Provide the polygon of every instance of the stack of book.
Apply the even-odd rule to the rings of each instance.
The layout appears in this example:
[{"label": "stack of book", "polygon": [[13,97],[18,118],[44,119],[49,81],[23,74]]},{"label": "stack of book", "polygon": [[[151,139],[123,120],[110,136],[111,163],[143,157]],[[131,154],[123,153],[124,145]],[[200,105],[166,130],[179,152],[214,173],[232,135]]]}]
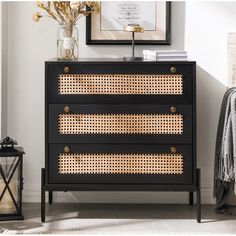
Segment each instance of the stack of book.
[{"label": "stack of book", "polygon": [[182,61],[187,60],[187,52],[182,50],[143,50],[143,59],[146,60],[163,61]]}]

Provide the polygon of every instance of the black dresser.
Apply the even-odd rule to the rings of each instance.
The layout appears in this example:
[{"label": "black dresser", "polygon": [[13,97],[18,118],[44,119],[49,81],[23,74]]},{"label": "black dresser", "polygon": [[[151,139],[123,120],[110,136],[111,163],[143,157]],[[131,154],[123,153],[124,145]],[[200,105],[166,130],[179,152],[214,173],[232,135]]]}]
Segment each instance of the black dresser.
[{"label": "black dresser", "polygon": [[42,170],[41,213],[42,221],[45,222],[45,192],[49,191],[49,205],[53,200],[53,191],[184,191],[189,192],[189,203],[193,205],[193,192],[196,192],[196,198],[197,222],[201,221],[200,200],[200,171],[196,166],[196,109],[195,62],[190,61],[174,62],[159,62],[147,61],[127,62],[117,59],[82,59],[76,62],[56,61],[47,61],[45,65],[45,153],[45,166]]}]

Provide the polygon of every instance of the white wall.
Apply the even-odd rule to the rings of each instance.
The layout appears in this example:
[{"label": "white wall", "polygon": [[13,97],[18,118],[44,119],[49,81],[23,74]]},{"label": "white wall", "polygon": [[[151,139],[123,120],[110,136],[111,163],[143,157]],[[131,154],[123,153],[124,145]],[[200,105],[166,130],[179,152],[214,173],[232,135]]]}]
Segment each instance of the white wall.
[{"label": "white wall", "polygon": [[[44,165],[44,61],[56,56],[56,36],[57,24],[48,19],[44,19],[39,23],[34,23],[31,19],[31,15],[36,9],[33,2],[10,2],[8,6],[8,74],[7,98],[8,134],[16,139],[26,150],[24,168],[25,185],[24,194],[24,201],[40,201],[40,170]],[[186,7],[184,2],[174,2],[172,6],[172,46],[141,46],[137,47],[137,55],[141,55],[142,48],[183,49],[185,45],[191,57],[198,62],[197,78],[198,96],[198,153],[199,165],[202,169],[203,202],[212,202],[212,187],[214,144],[220,106],[221,99],[225,89],[223,84],[226,80],[226,63],[227,31],[236,31],[236,25],[232,24],[236,22],[236,18],[231,9],[235,8],[236,3],[187,2]],[[68,193],[59,195],[60,200],[88,202],[186,202],[188,197],[186,193],[114,193],[99,193],[92,194],[86,193],[73,194]],[[121,57],[130,53],[130,46],[85,46],[85,19],[83,18],[78,25],[80,36],[80,57]]]},{"label": "white wall", "polygon": [[2,77],[1,81],[2,85],[1,90],[2,95],[1,96],[2,101],[1,102],[1,138],[3,138],[7,136],[7,113],[8,108],[7,101],[7,90],[8,80],[7,76],[8,72],[8,59],[7,61],[8,55],[8,14],[7,16],[8,11],[8,7],[7,2],[2,2],[2,33],[1,37],[2,41],[2,55],[1,53],[2,59]]},{"label": "white wall", "polygon": [[236,2],[186,2],[186,22],[185,45],[190,57],[197,61],[197,121],[198,143],[197,147],[198,155],[198,164],[202,171],[202,187],[204,191],[212,194],[215,144],[220,108],[223,96],[226,89],[227,81],[227,38],[229,32],[236,32],[236,16],[234,13],[234,9],[236,9]]},{"label": "white wall", "polygon": [[[3,43],[2,40],[0,42],[0,111],[2,111],[2,102],[3,98],[2,93],[2,86],[3,70],[3,49],[2,51],[3,47]],[[2,2],[0,2],[0,40],[1,38],[2,39],[3,27],[2,28],[3,24],[3,11]],[[2,116],[0,116],[0,136],[1,138],[2,128],[2,124],[3,124],[2,120]],[[2,115],[2,112],[1,113]]]}]

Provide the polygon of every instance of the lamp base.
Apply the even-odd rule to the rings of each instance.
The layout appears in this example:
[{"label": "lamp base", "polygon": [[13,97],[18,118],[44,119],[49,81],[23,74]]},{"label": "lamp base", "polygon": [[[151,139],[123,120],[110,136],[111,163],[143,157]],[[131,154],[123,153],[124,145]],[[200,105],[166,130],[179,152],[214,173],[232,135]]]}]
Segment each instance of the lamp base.
[{"label": "lamp base", "polygon": [[123,60],[126,61],[143,61],[143,57],[123,57]]}]

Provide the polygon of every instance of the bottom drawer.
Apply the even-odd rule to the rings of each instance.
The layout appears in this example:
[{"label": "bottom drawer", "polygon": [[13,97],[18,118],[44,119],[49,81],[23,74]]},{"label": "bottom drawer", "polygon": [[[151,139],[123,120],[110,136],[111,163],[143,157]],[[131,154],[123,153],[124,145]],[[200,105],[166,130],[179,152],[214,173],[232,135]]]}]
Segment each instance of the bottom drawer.
[{"label": "bottom drawer", "polygon": [[116,144],[74,144],[70,145],[52,144],[49,147],[49,170],[48,168],[49,183],[119,183],[137,183],[141,184],[148,183],[157,183],[172,184],[176,183],[187,184],[192,184],[192,146],[186,145],[179,145],[175,146],[165,145],[156,145],[152,144],[146,145],[136,145],[130,144],[126,145]]}]

